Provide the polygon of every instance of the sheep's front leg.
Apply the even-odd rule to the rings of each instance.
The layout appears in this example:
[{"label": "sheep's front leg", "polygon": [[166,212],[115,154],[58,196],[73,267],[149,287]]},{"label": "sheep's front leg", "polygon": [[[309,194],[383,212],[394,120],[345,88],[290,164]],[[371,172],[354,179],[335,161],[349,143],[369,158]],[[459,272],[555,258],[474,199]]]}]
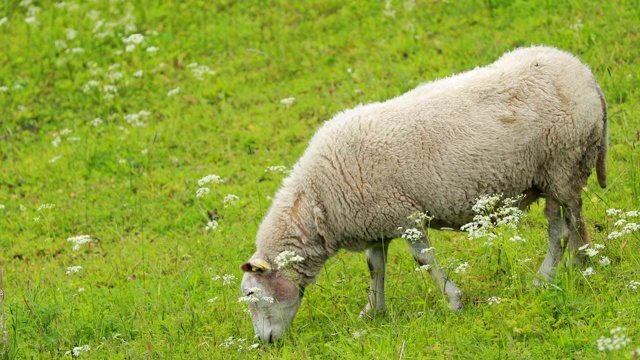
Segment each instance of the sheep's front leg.
[{"label": "sheep's front leg", "polygon": [[360,318],[378,311],[385,311],[386,307],[384,287],[387,255],[389,244],[386,240],[381,243],[367,250],[367,262],[370,273],[370,285],[368,299],[368,303],[364,310],[361,311]]},{"label": "sheep's front leg", "polygon": [[439,266],[433,249],[430,245],[428,239],[424,238],[414,242],[410,241],[408,242],[414,259],[422,266],[427,266],[429,274],[434,282],[438,287],[447,297],[449,301],[449,308],[453,310],[460,310],[462,306],[461,300],[462,292],[443,270]]},{"label": "sheep's front leg", "polygon": [[567,238],[568,232],[566,223],[567,213],[563,218],[561,211],[561,207],[560,203],[553,199],[547,197],[546,201],[544,213],[548,221],[548,234],[549,240],[547,253],[543,263],[540,268],[534,281],[535,285],[540,285],[540,279],[548,282],[553,281],[558,266],[562,258],[564,249],[566,245],[563,240]]}]

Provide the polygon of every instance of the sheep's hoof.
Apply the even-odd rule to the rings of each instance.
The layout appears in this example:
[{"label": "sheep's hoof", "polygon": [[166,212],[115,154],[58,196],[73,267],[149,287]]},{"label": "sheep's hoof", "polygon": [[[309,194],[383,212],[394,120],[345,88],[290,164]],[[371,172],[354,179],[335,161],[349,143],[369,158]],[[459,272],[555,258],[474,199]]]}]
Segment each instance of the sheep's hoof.
[{"label": "sheep's hoof", "polygon": [[384,316],[388,313],[387,312],[386,308],[384,309],[374,309],[376,310],[370,309],[368,309],[364,308],[360,313],[358,319],[374,319],[375,317]]}]

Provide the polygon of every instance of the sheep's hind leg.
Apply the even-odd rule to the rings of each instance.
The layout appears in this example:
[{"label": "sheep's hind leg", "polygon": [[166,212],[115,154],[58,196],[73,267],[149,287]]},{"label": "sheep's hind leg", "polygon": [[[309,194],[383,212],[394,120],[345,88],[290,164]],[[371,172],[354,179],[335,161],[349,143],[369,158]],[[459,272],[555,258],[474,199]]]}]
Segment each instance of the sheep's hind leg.
[{"label": "sheep's hind leg", "polygon": [[564,207],[567,213],[566,220],[569,229],[568,244],[570,255],[567,261],[567,266],[571,266],[571,261],[573,261],[573,265],[580,264],[584,261],[585,256],[584,252],[579,251],[580,247],[586,244],[590,244],[590,240],[588,234],[587,227],[584,220],[582,212],[582,200],[580,196],[578,198],[570,202]]},{"label": "sheep's hind leg", "polygon": [[566,245],[563,240],[567,235],[567,228],[561,212],[561,206],[559,202],[551,198],[546,199],[544,214],[548,221],[548,234],[549,240],[547,253],[543,263],[538,271],[534,284],[540,285],[542,280],[548,282],[553,281],[556,273],[557,267],[562,258],[564,249]]},{"label": "sheep's hind leg", "polygon": [[447,297],[449,301],[449,308],[453,310],[460,310],[462,306],[461,300],[462,292],[456,285],[439,266],[433,248],[432,248],[428,239],[424,238],[414,242],[408,241],[413,256],[420,266],[427,266],[429,274],[434,282],[438,287]]},{"label": "sheep's hind leg", "polygon": [[368,303],[364,310],[361,311],[360,318],[362,318],[376,312],[384,312],[386,307],[384,287],[386,267],[387,253],[389,245],[389,241],[382,241],[381,243],[367,250],[367,262],[371,277],[368,298]]}]

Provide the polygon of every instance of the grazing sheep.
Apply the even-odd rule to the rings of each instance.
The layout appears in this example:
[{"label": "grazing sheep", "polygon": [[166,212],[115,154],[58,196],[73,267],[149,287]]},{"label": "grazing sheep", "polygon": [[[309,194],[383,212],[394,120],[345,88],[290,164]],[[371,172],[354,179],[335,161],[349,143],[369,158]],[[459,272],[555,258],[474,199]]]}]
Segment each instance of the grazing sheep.
[{"label": "grazing sheep", "polygon": [[[367,250],[367,261],[371,275],[369,299],[363,313],[385,309],[384,283],[386,258],[389,242],[403,233],[398,227],[414,227],[407,217],[418,211],[432,216],[429,227],[458,229],[473,219],[472,205],[479,196],[500,193],[507,197],[523,196],[518,206],[523,209],[540,197],[546,198],[545,216],[548,220],[549,248],[538,274],[542,280],[552,280],[563,254],[563,238],[579,260],[578,248],[589,240],[582,212],[581,192],[595,164],[599,185],[605,188],[608,129],[604,96],[589,68],[572,55],[550,47],[538,46],[518,49],[504,55],[493,64],[419,86],[405,94],[385,102],[362,105],[338,114],[319,129],[277,194],[257,233],[256,252],[241,268],[245,273],[240,287],[248,302],[255,331],[261,340],[271,342],[282,337],[299,308],[304,290],[315,279],[324,263],[341,249],[356,251]],[[430,265],[430,275],[448,299],[452,309],[460,309],[461,291],[438,266],[432,251],[421,251],[430,247],[428,238],[408,243],[414,258],[421,265]],[[297,255],[298,259],[284,266],[281,254]]]}]

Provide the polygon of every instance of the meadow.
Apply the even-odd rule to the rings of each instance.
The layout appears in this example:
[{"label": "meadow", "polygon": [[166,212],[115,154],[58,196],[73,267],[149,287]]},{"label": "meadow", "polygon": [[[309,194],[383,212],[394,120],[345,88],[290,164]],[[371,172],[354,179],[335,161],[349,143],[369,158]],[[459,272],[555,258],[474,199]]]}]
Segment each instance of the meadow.
[{"label": "meadow", "polygon": [[[94,358],[99,359],[232,359],[415,359],[438,358],[499,359],[639,359],[640,353],[640,233],[638,229],[640,201],[640,1],[409,0],[343,1],[126,0],[92,1],[5,0],[0,2],[0,181],[1,357],[8,359]],[[387,282],[388,314],[361,321],[358,313],[366,305],[369,276],[364,253],[342,252],[327,263],[315,285],[310,286],[289,334],[277,345],[258,344],[244,303],[239,303],[240,265],[253,254],[255,233],[273,195],[317,128],[339,111],[359,104],[387,100],[422,83],[491,63],[508,50],[533,44],[548,44],[576,54],[590,66],[607,96],[610,126],[609,186],[602,191],[593,175],[583,193],[585,217],[594,244],[587,265],[559,269],[555,282],[538,288],[531,283],[546,253],[547,235],[542,203],[531,206],[516,233],[525,241],[508,241],[514,234],[500,233],[495,243],[469,239],[464,232],[430,232],[440,262],[465,293],[463,310],[451,312],[437,289],[417,266],[402,239],[391,243]]]}]

